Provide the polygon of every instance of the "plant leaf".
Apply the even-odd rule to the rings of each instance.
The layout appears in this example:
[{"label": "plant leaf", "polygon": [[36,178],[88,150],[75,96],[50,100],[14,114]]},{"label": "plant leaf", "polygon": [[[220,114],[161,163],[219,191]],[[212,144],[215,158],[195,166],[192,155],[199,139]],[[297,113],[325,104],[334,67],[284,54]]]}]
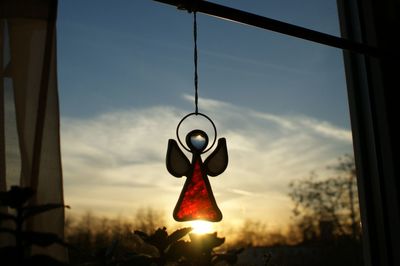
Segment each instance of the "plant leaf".
[{"label": "plant leaf", "polygon": [[4,213],[0,212],[0,220],[11,220],[16,221],[16,217],[13,215],[6,213]]},{"label": "plant leaf", "polygon": [[64,246],[68,246],[64,241],[55,234],[51,233],[37,232],[23,232],[22,235],[23,239],[29,243],[31,245],[37,245],[43,247],[45,247],[55,243],[60,244]]},{"label": "plant leaf", "polygon": [[182,228],[175,231],[170,235],[167,238],[167,245],[171,245],[173,243],[177,241],[189,233],[194,229],[190,227],[185,227],[187,228]]},{"label": "plant leaf", "polygon": [[156,230],[155,233],[150,236],[146,239],[144,239],[145,242],[154,246],[158,249],[160,253],[163,253],[164,251],[167,247],[167,242],[168,234],[165,227],[164,227]]},{"label": "plant leaf", "polygon": [[49,203],[51,204],[47,204],[32,206],[28,206],[23,208],[23,219],[45,212],[55,209],[62,208],[71,208],[67,205],[59,204]]},{"label": "plant leaf", "polygon": [[191,246],[190,242],[179,240],[180,241],[173,242],[169,247],[167,251],[166,256],[169,260],[174,261],[178,260],[183,257],[190,255],[189,253],[191,253]]},{"label": "plant leaf", "polygon": [[34,190],[28,187],[24,187],[12,186],[10,190],[6,192],[0,192],[0,204],[4,206],[8,206],[15,209],[20,208],[34,195]]},{"label": "plant leaf", "polygon": [[139,236],[143,241],[146,241],[149,237],[146,233],[138,230],[135,230],[134,233],[135,234]]}]

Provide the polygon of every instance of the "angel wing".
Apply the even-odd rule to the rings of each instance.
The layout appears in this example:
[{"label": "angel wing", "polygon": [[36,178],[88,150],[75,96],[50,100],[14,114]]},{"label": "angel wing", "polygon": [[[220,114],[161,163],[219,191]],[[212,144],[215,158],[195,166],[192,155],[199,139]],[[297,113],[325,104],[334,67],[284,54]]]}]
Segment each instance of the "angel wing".
[{"label": "angel wing", "polygon": [[216,148],[212,154],[206,159],[204,163],[205,169],[207,174],[211,176],[216,176],[222,173],[227,168],[228,162],[228,156],[226,143],[226,139],[225,138],[221,138],[218,140],[218,144]]},{"label": "angel wing", "polygon": [[189,171],[191,166],[190,162],[185,155],[181,150],[178,145],[176,141],[172,139],[169,139],[167,152],[166,159],[166,165],[169,172],[171,174],[176,177],[180,177],[185,176],[187,175]]}]

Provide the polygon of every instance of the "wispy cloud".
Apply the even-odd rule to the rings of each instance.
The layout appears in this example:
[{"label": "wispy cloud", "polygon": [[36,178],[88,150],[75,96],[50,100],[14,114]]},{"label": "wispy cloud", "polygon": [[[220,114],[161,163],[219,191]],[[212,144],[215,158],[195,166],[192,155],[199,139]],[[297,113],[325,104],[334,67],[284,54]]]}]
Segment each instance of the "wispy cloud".
[{"label": "wispy cloud", "polygon": [[351,131],[335,127],[335,126],[330,123],[326,121],[318,121],[318,120],[305,117],[301,117],[300,119],[299,117],[299,122],[304,126],[309,128],[317,133],[325,136],[329,138],[335,138],[335,139],[344,141],[350,143],[352,142],[352,138]]},{"label": "wispy cloud", "polygon": [[[135,208],[149,205],[171,212],[177,200],[185,178],[179,179],[169,175],[165,167],[165,156],[168,139],[175,138],[175,131],[177,124],[186,111],[174,108],[158,106],[143,109],[121,110],[91,118],[62,118],[62,144],[66,199],[68,204],[79,210],[90,208],[106,213],[128,214],[133,213]],[[241,220],[244,214],[249,218],[266,219],[271,224],[281,224],[287,221],[290,215],[290,201],[287,195],[287,185],[291,180],[306,176],[313,170],[324,170],[326,165],[342,154],[351,152],[351,133],[328,122],[305,116],[285,116],[258,112],[211,99],[201,99],[202,110],[215,120],[219,135],[227,138],[230,161],[228,168],[221,176],[209,178],[226,221]],[[193,100],[189,95],[183,95],[184,99]]]},{"label": "wispy cloud", "polygon": [[[212,99],[201,98],[200,100],[199,98],[199,103],[201,106],[203,108],[209,111],[212,110],[221,110],[222,108],[227,109],[228,109],[232,106],[230,104],[220,101]],[[187,94],[183,94],[182,98],[188,102],[193,103],[195,99],[195,97],[191,95]]]}]

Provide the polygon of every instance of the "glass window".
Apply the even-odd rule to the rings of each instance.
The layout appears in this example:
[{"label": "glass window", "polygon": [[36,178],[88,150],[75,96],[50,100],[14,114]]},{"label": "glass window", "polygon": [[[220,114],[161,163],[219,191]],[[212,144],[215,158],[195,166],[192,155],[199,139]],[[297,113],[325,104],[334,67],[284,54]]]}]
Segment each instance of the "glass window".
[{"label": "glass window", "polygon": [[[225,237],[225,248],[248,246],[240,255],[240,260],[261,263],[270,257],[275,264],[297,265],[300,256],[309,265],[320,265],[324,262],[361,265],[360,224],[345,77],[341,50],[279,34],[198,14],[199,111],[212,118],[218,130],[218,137],[226,137],[230,164],[225,172],[209,180],[224,219],[219,223],[178,223],[173,220],[172,213],[186,178],[176,178],[168,173],[165,164],[168,139],[176,139],[175,130],[181,118],[194,110],[192,15],[153,1],[88,2],[64,1],[59,3],[58,35],[59,81],[61,105],[63,162],[66,203],[72,206],[70,232],[80,223],[112,224],[129,224],[132,229],[148,230],[166,226],[169,231],[185,226],[195,226],[198,231],[218,232],[218,236]],[[335,1],[214,1],[218,3],[338,36],[339,28]],[[201,156],[206,159],[212,151]]]}]

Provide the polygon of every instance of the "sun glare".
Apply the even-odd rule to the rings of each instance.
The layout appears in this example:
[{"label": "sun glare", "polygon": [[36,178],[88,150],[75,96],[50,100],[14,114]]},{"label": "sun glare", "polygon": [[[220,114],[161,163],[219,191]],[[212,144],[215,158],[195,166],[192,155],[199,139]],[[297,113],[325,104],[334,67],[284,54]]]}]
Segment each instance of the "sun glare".
[{"label": "sun glare", "polygon": [[190,226],[194,229],[193,230],[192,232],[196,234],[205,234],[214,232],[213,224],[210,222],[199,220],[198,221],[194,221],[190,222]]}]

